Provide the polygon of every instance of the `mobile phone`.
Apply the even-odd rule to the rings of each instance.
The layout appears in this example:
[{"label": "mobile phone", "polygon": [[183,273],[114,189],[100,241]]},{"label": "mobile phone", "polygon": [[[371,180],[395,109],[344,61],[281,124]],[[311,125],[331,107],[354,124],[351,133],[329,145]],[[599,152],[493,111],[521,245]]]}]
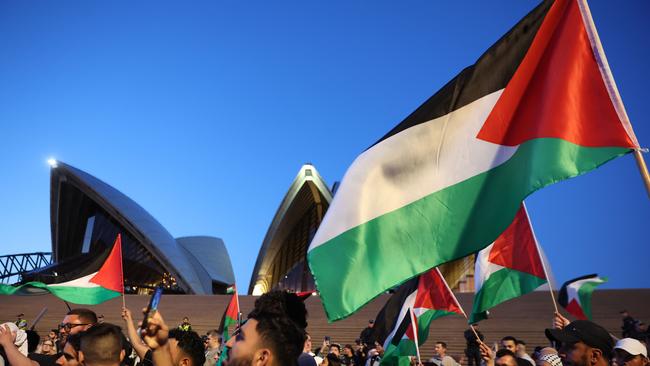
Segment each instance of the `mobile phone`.
[{"label": "mobile phone", "polygon": [[151,297],[148,305],[146,310],[144,314],[144,318],[142,324],[141,329],[146,329],[148,324],[148,320],[150,315],[157,310],[160,300],[162,293],[162,287],[159,286],[155,288],[154,292]]},{"label": "mobile phone", "polygon": [[331,343],[330,342],[330,338],[329,336],[325,336],[324,339],[324,340],[326,343],[327,344]]}]

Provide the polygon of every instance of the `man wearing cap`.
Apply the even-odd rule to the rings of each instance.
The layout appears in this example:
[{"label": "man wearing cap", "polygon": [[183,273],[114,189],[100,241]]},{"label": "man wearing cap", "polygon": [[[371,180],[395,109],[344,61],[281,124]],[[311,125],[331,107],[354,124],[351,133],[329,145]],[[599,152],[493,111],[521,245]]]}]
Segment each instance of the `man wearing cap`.
[{"label": "man wearing cap", "polygon": [[636,339],[630,338],[625,338],[618,340],[614,348],[614,358],[618,366],[646,366],[649,364],[646,346]]},{"label": "man wearing cap", "polygon": [[611,359],[614,345],[614,341],[608,332],[602,327],[588,320],[576,320],[559,329],[546,329],[545,333],[548,339],[552,341],[561,343],[558,352],[564,366],[608,366]]},{"label": "man wearing cap", "polygon": [[368,325],[361,333],[359,337],[361,341],[361,343],[366,345],[371,348],[373,344],[374,345],[375,340],[373,326],[374,328],[374,320],[370,319],[368,323]]}]

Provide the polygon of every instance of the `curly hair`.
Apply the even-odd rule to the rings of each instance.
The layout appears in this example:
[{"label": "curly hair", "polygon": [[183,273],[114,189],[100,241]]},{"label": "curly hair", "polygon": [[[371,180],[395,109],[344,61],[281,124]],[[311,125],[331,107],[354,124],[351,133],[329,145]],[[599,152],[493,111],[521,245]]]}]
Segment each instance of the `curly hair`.
[{"label": "curly hair", "polygon": [[248,318],[257,320],[256,329],[265,345],[269,347],[278,361],[278,365],[295,365],[302,351],[306,337],[305,329],[307,325],[307,311],[304,304],[295,294],[282,291],[273,291],[263,295],[256,300],[254,309],[249,313]]},{"label": "curly hair", "polygon": [[169,337],[177,340],[179,349],[187,355],[192,361],[193,366],[202,366],[205,361],[205,351],[204,344],[200,336],[195,331],[183,331],[179,329],[173,329],[169,331]]}]

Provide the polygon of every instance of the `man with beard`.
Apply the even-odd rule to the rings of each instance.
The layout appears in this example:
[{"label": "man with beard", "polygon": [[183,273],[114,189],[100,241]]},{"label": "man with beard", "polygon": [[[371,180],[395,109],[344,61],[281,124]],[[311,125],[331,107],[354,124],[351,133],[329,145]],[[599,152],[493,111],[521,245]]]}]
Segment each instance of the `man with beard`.
[{"label": "man with beard", "polygon": [[66,342],[66,338],[70,335],[77,334],[86,330],[97,323],[97,315],[91,310],[83,308],[77,308],[69,311],[64,318],[62,323],[59,326],[59,341],[61,346]]},{"label": "man with beard", "polygon": [[304,345],[307,312],[303,302],[294,294],[282,291],[275,291],[264,294],[256,300],[254,309],[248,314],[248,319],[240,328],[238,333],[228,341],[227,345],[232,349],[226,366],[272,366],[295,365]]},{"label": "man with beard", "polygon": [[566,324],[566,318],[561,317],[559,322],[557,313],[555,324],[560,326],[556,329],[546,329],[546,335],[549,340],[560,344],[558,352],[564,366],[609,366],[613,353],[614,342],[607,330],[593,322],[586,320],[577,320]]}]

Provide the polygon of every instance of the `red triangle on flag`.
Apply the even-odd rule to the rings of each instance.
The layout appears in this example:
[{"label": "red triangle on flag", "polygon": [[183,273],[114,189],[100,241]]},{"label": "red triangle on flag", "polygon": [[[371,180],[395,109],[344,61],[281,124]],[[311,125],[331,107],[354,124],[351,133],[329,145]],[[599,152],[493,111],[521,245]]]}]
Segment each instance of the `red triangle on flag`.
[{"label": "red triangle on flag", "polygon": [[489,262],[508,268],[533,275],[539,278],[546,279],[543,265],[541,259],[536,241],[531,227],[525,207],[522,204],[513,221],[510,225],[495,241],[488,258]]},{"label": "red triangle on flag", "polygon": [[238,317],[240,311],[239,307],[238,294],[236,286],[230,302],[226,310],[226,316],[236,321]]},{"label": "red triangle on flag", "polygon": [[574,315],[577,319],[582,320],[586,320],[588,319],[579,303],[575,300],[577,299],[572,299],[567,305],[565,308],[570,314]]},{"label": "red triangle on flag", "polygon": [[90,282],[97,284],[107,289],[122,293],[124,293],[124,284],[122,263],[121,240],[121,234],[118,234],[113,247],[109,255],[104,263],[95,276],[90,279]]},{"label": "red triangle on flag", "polygon": [[434,268],[420,276],[416,298],[414,304],[414,309],[423,308],[456,313],[460,315],[464,314],[455,297],[447,285],[438,268]]},{"label": "red triangle on flag", "polygon": [[506,146],[515,146],[536,138],[559,138],[581,146],[600,147],[635,147],[635,143],[630,139],[614,107],[594,54],[579,6],[578,1],[560,0],[552,5],[529,50],[488,117],[477,137],[483,140]]}]

